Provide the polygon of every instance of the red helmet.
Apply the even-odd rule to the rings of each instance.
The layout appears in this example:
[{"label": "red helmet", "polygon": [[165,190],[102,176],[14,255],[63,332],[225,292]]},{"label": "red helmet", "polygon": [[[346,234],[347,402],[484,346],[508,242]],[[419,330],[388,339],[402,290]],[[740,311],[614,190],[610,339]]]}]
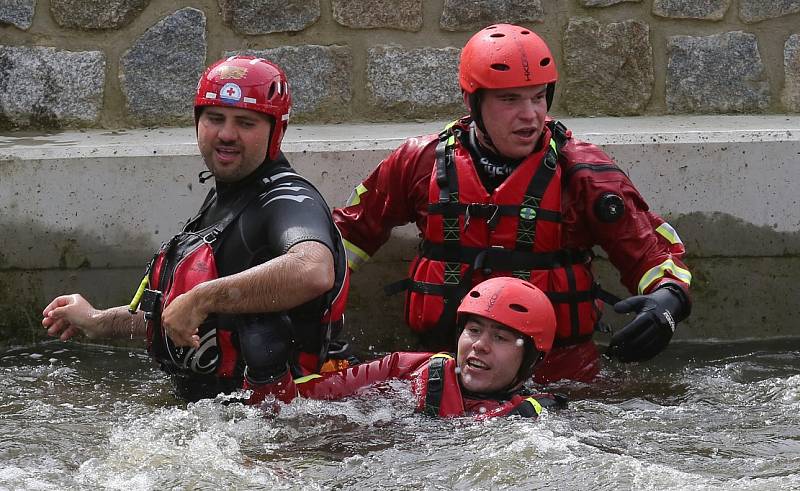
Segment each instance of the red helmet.
[{"label": "red helmet", "polygon": [[556,83],[558,77],[554,60],[549,48],[542,38],[530,30],[519,26],[507,24],[497,24],[486,27],[471,37],[464,47],[461,53],[459,72],[460,87],[466,92],[471,94],[480,89],[493,89],[540,85]]},{"label": "red helmet", "polygon": [[205,106],[239,107],[270,115],[274,119],[268,147],[268,159],[273,160],[277,157],[282,139],[287,128],[291,105],[291,97],[285,73],[276,65],[264,59],[251,56],[234,56],[218,61],[207,68],[198,83],[194,105],[196,122],[200,113],[199,108]]},{"label": "red helmet", "polygon": [[554,308],[544,292],[527,281],[512,277],[495,277],[478,284],[465,296],[457,310],[459,324],[463,324],[465,315],[471,314],[490,319],[503,325],[530,339],[539,352],[546,353],[551,350],[556,330],[556,320]]}]

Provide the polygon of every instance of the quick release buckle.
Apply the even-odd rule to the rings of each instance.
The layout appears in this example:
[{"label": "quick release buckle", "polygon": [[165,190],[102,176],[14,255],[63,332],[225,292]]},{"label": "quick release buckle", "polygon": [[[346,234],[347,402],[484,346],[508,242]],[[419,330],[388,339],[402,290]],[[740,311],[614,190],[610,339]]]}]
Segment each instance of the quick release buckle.
[{"label": "quick release buckle", "polygon": [[471,203],[466,206],[464,222],[464,230],[468,227],[470,219],[473,216],[486,219],[488,227],[492,230],[495,228],[500,217],[499,210],[499,206],[495,204],[475,203]]},{"label": "quick release buckle", "polygon": [[219,231],[216,229],[214,229],[202,237],[203,242],[207,244],[211,244],[217,239],[219,235]]}]

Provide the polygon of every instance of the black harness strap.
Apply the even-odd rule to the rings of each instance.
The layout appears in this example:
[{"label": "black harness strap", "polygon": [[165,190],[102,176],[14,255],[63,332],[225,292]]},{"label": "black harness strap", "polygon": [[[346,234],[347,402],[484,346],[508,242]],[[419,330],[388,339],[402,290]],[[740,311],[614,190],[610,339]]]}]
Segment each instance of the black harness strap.
[{"label": "black harness strap", "polygon": [[549,185],[554,175],[557,164],[556,151],[550,146],[543,159],[530,182],[523,198],[520,208],[516,244],[516,249],[523,250],[529,250],[533,248],[535,241],[537,219],[544,193]]},{"label": "black harness strap", "polygon": [[457,261],[471,266],[475,269],[489,269],[499,271],[510,271],[518,269],[553,269],[567,265],[587,263],[591,258],[591,252],[587,250],[571,250],[565,249],[549,252],[535,252],[527,250],[518,250],[495,247],[488,248],[463,246],[454,254],[442,245],[423,240],[420,245],[419,250],[420,255],[433,260],[442,261]]},{"label": "black harness strap", "polygon": [[429,360],[427,389],[425,403],[423,413],[429,416],[438,416],[441,404],[444,385],[445,371],[444,369],[447,358],[439,356],[434,356]]},{"label": "black harness strap", "polygon": [[[522,206],[518,205],[499,205],[480,203],[473,203],[467,204],[446,202],[448,203],[432,203],[428,205],[428,211],[429,215],[465,215],[465,217],[476,217],[486,219],[492,229],[501,216],[520,216]],[[537,219],[555,222],[561,222],[561,212],[550,210],[537,210]]]},{"label": "black harness strap", "polygon": [[[537,220],[541,218],[542,212],[540,208],[543,196],[554,176],[558,165],[558,153],[567,141],[566,128],[562,123],[554,121],[547,124],[551,132],[552,144],[548,148],[543,159],[530,182],[523,198],[519,211],[519,217],[515,249],[520,250],[532,250],[535,242]],[[515,277],[526,280],[530,279],[530,270],[520,269],[513,272]]]},{"label": "black harness strap", "polygon": [[[440,188],[438,204],[446,209],[449,213],[443,213],[443,241],[442,246],[448,256],[458,258],[461,242],[461,236],[460,213],[455,212],[449,205],[458,203],[459,198],[458,179],[455,164],[454,148],[457,135],[452,128],[454,123],[449,125],[439,135],[439,142],[436,149],[436,171],[437,183]],[[465,289],[471,286],[468,280],[471,276],[471,272],[467,270],[463,276],[461,270],[461,262],[457,260],[444,262],[443,281],[443,311],[437,323],[437,328],[444,329],[454,325],[457,306],[461,299],[466,293]]]},{"label": "black harness strap", "polygon": [[[571,337],[576,339],[579,335],[579,327],[580,329],[579,318],[578,301],[573,298],[568,301],[570,312]],[[573,267],[569,266],[569,267],[564,268],[566,274],[569,292],[575,292],[577,287],[575,275]]]}]

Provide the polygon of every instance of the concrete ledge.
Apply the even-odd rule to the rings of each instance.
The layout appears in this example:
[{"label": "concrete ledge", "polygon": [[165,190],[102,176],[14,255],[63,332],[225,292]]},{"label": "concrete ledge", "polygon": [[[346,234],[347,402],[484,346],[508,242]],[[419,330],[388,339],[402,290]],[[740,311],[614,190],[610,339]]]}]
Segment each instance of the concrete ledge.
[{"label": "concrete ledge", "polygon": [[[695,275],[695,313],[679,336],[695,338],[731,338],[800,335],[794,280],[800,273],[800,209],[796,182],[800,182],[800,116],[750,116],[563,119],[577,137],[601,145],[632,178],[651,207],[675,224],[691,253],[689,261]],[[0,237],[0,325],[19,333],[19,327],[35,325],[40,309],[53,294],[81,290],[98,303],[126,303],[144,265],[156,247],[193,214],[209,186],[197,184],[196,174],[204,169],[196,150],[194,128],[0,135],[0,224],[5,228]],[[294,167],[318,185],[331,206],[342,205],[354,186],[406,137],[440,131],[444,122],[405,124],[291,126],[283,147]],[[375,264],[356,275],[350,309],[351,333],[362,345],[388,350],[408,341],[400,316],[402,298],[375,299],[378,285],[403,276],[416,242],[416,232],[411,226],[396,230],[396,239],[375,257]],[[614,270],[598,265],[604,284],[615,289],[617,281]],[[373,326],[378,315],[383,319],[380,333]],[[22,293],[18,287],[20,281],[28,282]]]}]

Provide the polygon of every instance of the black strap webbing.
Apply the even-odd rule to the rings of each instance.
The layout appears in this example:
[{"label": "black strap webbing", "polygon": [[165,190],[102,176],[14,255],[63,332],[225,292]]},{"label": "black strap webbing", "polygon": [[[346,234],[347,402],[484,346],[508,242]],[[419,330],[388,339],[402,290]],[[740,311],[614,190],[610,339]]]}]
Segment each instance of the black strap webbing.
[{"label": "black strap webbing", "polygon": [[535,252],[523,250],[513,250],[497,247],[486,248],[462,246],[454,253],[441,245],[424,240],[420,244],[420,256],[439,261],[458,262],[472,266],[476,269],[484,269],[488,268],[497,271],[511,271],[521,269],[552,269],[573,264],[587,263],[591,257],[591,251],[566,249],[549,252]]},{"label": "black strap webbing", "polygon": [[[432,203],[428,205],[428,213],[431,215],[440,214],[445,216],[458,215],[468,215],[471,217],[477,217],[489,220],[495,220],[502,216],[519,216],[522,206],[518,205],[495,205],[479,203],[454,203],[450,202],[444,203]],[[538,210],[536,218],[553,222],[561,222],[561,213],[556,211],[548,210]]]},{"label": "black strap webbing", "polygon": [[444,383],[445,372],[444,368],[446,359],[442,357],[432,357],[429,362],[427,390],[424,410],[424,414],[431,416],[438,416],[442,398]]}]

